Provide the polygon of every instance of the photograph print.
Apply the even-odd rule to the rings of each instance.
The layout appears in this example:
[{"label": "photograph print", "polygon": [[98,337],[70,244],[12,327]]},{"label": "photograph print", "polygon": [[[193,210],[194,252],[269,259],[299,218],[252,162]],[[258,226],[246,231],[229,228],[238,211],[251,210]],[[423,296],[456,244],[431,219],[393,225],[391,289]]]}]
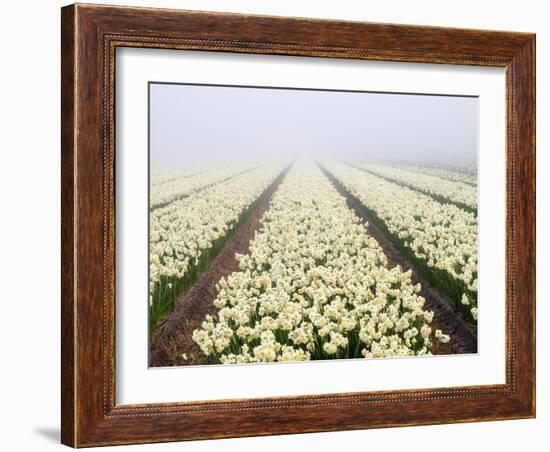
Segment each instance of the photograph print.
[{"label": "photograph print", "polygon": [[477,353],[477,324],[479,313],[477,294],[478,244],[477,172],[478,150],[478,97],[470,96],[149,82],[149,307],[149,365],[153,367],[273,363],[322,360],[367,359]]}]

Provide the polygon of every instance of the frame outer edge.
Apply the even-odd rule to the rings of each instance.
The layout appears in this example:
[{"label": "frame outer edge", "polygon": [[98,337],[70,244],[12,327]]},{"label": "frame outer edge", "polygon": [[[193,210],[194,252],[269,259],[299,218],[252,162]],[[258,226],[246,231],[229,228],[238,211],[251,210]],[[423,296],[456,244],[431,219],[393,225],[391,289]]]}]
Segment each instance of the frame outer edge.
[{"label": "frame outer edge", "polygon": [[[534,274],[535,239],[534,220],[535,181],[534,128],[534,34],[483,32],[473,38],[474,46],[487,37],[497,46],[493,60],[483,52],[479,62],[464,54],[452,56],[452,49],[446,47],[440,57],[434,55],[430,49],[418,53],[409,43],[398,52],[382,48],[378,50],[392,61],[411,61],[498,66],[507,66],[513,59],[517,72],[515,97],[517,101],[514,143],[519,155],[514,172],[523,191],[513,193],[518,205],[514,219],[518,232],[518,274],[516,274],[520,347],[527,347],[529,352],[520,349],[517,364],[519,380],[516,391],[495,397],[493,411],[466,417],[457,412],[447,418],[431,419],[428,410],[459,398],[450,396],[437,401],[410,401],[426,413],[425,420],[416,421],[390,418],[385,422],[370,422],[354,418],[350,420],[351,404],[336,404],[333,411],[346,423],[336,427],[332,415],[327,418],[328,405],[317,404],[310,423],[303,421],[304,413],[292,408],[283,415],[280,410],[274,414],[267,408],[253,413],[247,403],[232,420],[223,407],[203,413],[137,413],[133,416],[119,416],[115,407],[107,405],[105,378],[110,378],[112,369],[102,361],[112,345],[104,337],[110,329],[98,311],[104,291],[93,281],[99,280],[98,262],[109,258],[97,248],[101,222],[96,208],[105,203],[110,184],[98,186],[97,181],[105,176],[105,155],[99,152],[101,140],[98,131],[103,128],[105,141],[105,97],[100,88],[103,79],[97,68],[106,65],[104,40],[111,31],[150,35],[155,29],[181,37],[180,16],[185,26],[198,33],[200,41],[207,42],[210,30],[198,27],[203,23],[225,19],[228,15],[204,13],[191,22],[179,13],[175,24],[167,10],[121,8],[96,5],[72,5],[62,9],[62,151],[62,277],[62,345],[62,443],[74,447],[246,436],[459,422],[533,417],[535,398],[534,323],[535,313]],[[376,42],[389,39],[386,33],[389,27],[394,35],[424,28],[370,24],[377,34]],[[253,50],[239,40],[251,30],[232,30],[237,40],[226,47],[212,50],[237,52]],[[379,59],[356,53],[354,43],[350,47],[329,49],[327,55],[346,58]],[[259,52],[291,54],[285,43],[264,42],[266,48]],[[307,56],[317,55],[314,36],[295,53]],[[475,32],[454,29],[461,37],[458,47],[472,46],[470,39]],[[278,18],[281,24],[301,23],[298,19]],[[143,11],[151,13],[151,20],[143,22],[138,16]],[[253,29],[260,42],[269,32]],[[370,409],[388,413],[378,404],[370,404]],[[97,329],[102,331],[103,342],[96,341]],[[358,405],[353,411],[362,415],[365,408]],[[472,395],[469,406],[474,407],[478,398]],[[161,37],[148,36],[160,46]],[[438,34],[452,33],[453,30],[441,29]],[[289,416],[298,422],[289,427]],[[155,421],[156,425],[147,425],[147,420]],[[267,17],[261,19],[267,23],[273,21]]]},{"label": "frame outer edge", "polygon": [[518,117],[516,127],[516,145],[518,150],[517,171],[520,183],[517,193],[513,194],[517,197],[518,249],[518,281],[517,302],[522,308],[518,310],[517,320],[519,349],[517,354],[518,366],[523,372],[524,377],[518,386],[518,395],[525,417],[536,418],[536,134],[536,34],[531,34],[527,43],[516,56],[513,63],[516,68]]},{"label": "frame outer edge", "polygon": [[536,297],[536,231],[536,158],[536,68],[536,34],[534,34],[531,43],[532,50],[531,55],[532,62],[531,67],[532,73],[531,77],[532,83],[531,91],[532,99],[532,163],[531,174],[533,186],[533,221],[532,227],[533,241],[533,269],[531,277],[533,296],[532,306],[533,326],[531,341],[533,365],[533,375],[531,396],[532,398],[532,414],[536,419],[536,374]]},{"label": "frame outer edge", "polygon": [[75,225],[76,213],[75,195],[76,187],[76,117],[77,113],[76,98],[76,19],[76,5],[61,7],[61,176],[61,332],[61,443],[75,448],[77,444],[76,381],[76,296],[75,292],[76,270],[76,255]]}]

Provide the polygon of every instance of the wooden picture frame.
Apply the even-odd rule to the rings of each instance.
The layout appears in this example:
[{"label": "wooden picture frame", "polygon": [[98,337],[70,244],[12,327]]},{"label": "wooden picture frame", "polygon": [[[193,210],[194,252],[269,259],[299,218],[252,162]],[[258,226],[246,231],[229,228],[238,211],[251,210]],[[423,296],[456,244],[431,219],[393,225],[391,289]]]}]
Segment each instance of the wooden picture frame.
[{"label": "wooden picture frame", "polygon": [[[62,443],[75,447],[357,429],[397,426],[527,418],[535,417],[535,34],[368,23],[74,4],[62,9],[62,330]],[[115,400],[115,137],[115,51],[119,46],[393,61],[504,67],[506,74],[506,383],[501,385],[336,394],[309,396],[135,405],[116,405]]]}]

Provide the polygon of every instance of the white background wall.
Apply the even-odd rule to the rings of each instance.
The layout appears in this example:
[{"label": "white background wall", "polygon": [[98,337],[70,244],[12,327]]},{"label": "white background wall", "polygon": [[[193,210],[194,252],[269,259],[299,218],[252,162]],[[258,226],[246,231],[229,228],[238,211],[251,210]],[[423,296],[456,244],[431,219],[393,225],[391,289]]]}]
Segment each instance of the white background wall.
[{"label": "white background wall", "polygon": [[[59,385],[60,249],[59,200],[60,196],[59,125],[59,46],[60,8],[65,2],[28,0],[7,2],[2,5],[0,95],[2,137],[0,175],[2,202],[0,264],[2,278],[1,359],[0,387],[1,447],[7,451],[25,450],[40,451],[59,449]],[[330,1],[250,0],[157,1],[117,0],[118,4],[386,22],[537,32],[538,230],[538,307],[538,411],[536,420],[531,420],[404,428],[168,444],[121,447],[115,450],[256,451],[317,449],[322,450],[398,450],[406,447],[409,451],[437,449],[447,452],[489,447],[496,451],[546,450],[541,441],[550,428],[548,380],[548,327],[550,308],[544,306],[545,285],[544,276],[550,268],[543,258],[548,246],[549,215],[543,204],[548,204],[550,182],[545,173],[549,166],[548,146],[549,132],[543,125],[548,123],[550,65],[548,61],[550,46],[549,13],[545,10],[546,2],[532,0],[512,1],[412,1],[360,2],[349,0]]]}]

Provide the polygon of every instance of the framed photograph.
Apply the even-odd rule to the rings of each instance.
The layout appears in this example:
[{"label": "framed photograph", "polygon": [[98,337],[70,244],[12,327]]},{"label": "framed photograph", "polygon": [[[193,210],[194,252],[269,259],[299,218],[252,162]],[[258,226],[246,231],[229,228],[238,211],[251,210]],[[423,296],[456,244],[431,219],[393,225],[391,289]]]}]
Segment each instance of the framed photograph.
[{"label": "framed photograph", "polygon": [[525,418],[535,417],[535,35],[520,33],[74,4],[62,11],[62,443],[77,447]]}]

